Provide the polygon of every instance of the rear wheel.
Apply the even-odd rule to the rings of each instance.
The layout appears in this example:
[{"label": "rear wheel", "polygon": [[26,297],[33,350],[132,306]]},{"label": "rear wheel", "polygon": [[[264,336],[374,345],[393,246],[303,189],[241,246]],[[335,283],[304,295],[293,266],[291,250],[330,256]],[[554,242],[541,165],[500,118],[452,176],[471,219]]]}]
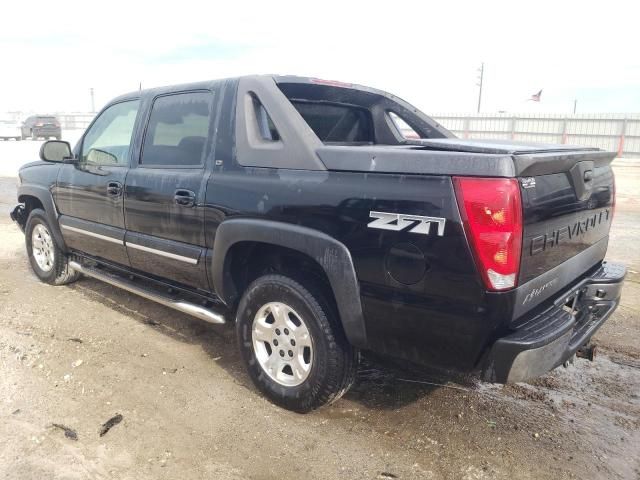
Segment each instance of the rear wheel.
[{"label": "rear wheel", "polygon": [[54,285],[62,285],[73,282],[78,278],[80,274],[70,268],[68,264],[69,260],[67,255],[59,248],[53,235],[44,211],[40,209],[34,209],[30,213],[26,223],[25,232],[25,236],[27,251],[32,269],[36,275],[41,281]]},{"label": "rear wheel", "polygon": [[311,284],[304,286],[291,278],[280,275],[266,275],[255,280],[247,289],[241,300],[237,317],[237,329],[239,345],[250,376],[257,387],[272,401],[280,406],[298,412],[305,413],[338,399],[348,390],[354,379],[358,353],[347,341],[340,327],[338,317],[320,289]]}]

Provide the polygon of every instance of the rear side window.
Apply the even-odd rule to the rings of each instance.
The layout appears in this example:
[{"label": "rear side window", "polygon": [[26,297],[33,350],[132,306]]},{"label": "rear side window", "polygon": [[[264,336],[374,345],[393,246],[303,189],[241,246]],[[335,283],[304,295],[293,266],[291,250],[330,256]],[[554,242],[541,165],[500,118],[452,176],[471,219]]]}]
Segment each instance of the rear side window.
[{"label": "rear side window", "polygon": [[199,166],[203,164],[210,123],[210,113],[212,94],[208,92],[192,92],[159,97],[154,102],[151,112],[145,137],[140,164],[148,166]]},{"label": "rear side window", "polygon": [[303,118],[323,143],[374,143],[373,125],[370,112],[366,109],[347,105],[313,102],[294,101],[291,102]]},{"label": "rear side window", "polygon": [[88,164],[97,165],[127,165],[129,161],[129,151],[139,104],[138,100],[119,103],[108,107],[93,123],[85,135],[82,147],[81,161]]}]

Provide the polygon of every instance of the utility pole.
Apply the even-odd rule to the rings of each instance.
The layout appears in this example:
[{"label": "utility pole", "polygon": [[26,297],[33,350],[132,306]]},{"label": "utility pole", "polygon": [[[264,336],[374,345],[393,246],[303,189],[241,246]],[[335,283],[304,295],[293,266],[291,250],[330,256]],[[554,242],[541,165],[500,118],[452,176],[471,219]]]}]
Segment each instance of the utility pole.
[{"label": "utility pole", "polygon": [[478,81],[477,86],[479,87],[477,112],[480,113],[481,107],[482,94],[483,84],[484,66],[484,62],[482,62],[480,68],[478,68]]},{"label": "utility pole", "polygon": [[94,113],[95,113],[95,109],[94,92],[94,88],[92,87],[90,88],[91,106],[91,112]]},{"label": "utility pole", "polygon": [[576,114],[577,106],[577,99],[574,99],[573,114]]}]

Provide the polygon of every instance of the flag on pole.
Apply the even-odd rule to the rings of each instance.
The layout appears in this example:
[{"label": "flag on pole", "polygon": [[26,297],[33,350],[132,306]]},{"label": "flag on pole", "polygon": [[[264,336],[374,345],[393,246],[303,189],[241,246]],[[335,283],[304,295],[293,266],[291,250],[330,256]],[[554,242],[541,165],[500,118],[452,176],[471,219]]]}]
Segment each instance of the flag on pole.
[{"label": "flag on pole", "polygon": [[543,90],[541,89],[540,91],[535,94],[531,95],[531,97],[527,100],[531,101],[540,102],[541,98],[541,95]]}]

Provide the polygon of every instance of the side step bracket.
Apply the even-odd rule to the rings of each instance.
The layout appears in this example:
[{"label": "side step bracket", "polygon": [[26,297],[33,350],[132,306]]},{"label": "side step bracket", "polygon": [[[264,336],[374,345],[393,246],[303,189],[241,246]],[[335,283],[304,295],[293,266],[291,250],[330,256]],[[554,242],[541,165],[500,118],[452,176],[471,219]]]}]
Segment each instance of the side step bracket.
[{"label": "side step bracket", "polygon": [[226,321],[223,315],[214,311],[191,302],[176,298],[150,288],[145,288],[132,281],[96,268],[83,265],[75,261],[69,261],[69,267],[85,275],[99,280],[105,282],[166,306],[214,324],[224,324]]}]

